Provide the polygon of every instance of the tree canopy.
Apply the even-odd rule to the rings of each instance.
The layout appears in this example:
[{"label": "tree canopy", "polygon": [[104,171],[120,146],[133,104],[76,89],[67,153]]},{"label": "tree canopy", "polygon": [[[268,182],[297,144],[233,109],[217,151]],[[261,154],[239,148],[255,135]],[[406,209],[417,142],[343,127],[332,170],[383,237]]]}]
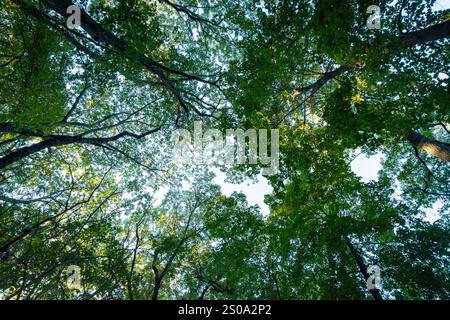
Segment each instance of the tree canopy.
[{"label": "tree canopy", "polygon": [[[450,299],[449,261],[450,155],[449,131],[450,9],[440,9],[434,0],[405,1],[327,0],[113,0],[4,0],[0,5],[0,299],[190,299]],[[197,120],[224,133],[228,129],[279,129],[279,172],[266,177],[274,191],[264,197],[271,213],[264,215],[260,207],[250,205],[243,193],[224,194],[213,173],[220,169],[232,183],[261,178],[262,163],[210,164],[194,161],[175,163],[173,132],[182,128],[191,130]],[[381,169],[376,180],[365,181],[352,170],[352,162],[360,155],[382,155]],[[371,4],[381,8],[381,28],[368,28]],[[73,29],[67,24],[73,4],[80,8],[80,24]],[[67,281],[71,265],[80,269],[80,281],[76,287]],[[381,271],[381,286],[370,287],[372,265]]]}]

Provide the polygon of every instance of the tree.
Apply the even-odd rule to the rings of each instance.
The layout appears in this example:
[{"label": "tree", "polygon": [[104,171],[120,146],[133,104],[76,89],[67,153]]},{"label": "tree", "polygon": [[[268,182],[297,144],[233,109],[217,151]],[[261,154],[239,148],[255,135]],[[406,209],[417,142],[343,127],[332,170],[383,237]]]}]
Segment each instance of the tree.
[{"label": "tree", "polygon": [[[103,1],[6,0],[0,6],[0,299],[119,299],[142,300],[173,299],[199,300],[214,299],[448,299],[449,197],[448,40],[450,36],[449,10],[436,10],[433,1],[377,1],[382,13],[381,30],[367,28],[367,7],[375,3],[363,0],[328,1],[135,0]],[[261,164],[209,165],[194,160],[180,164],[173,160],[174,142],[171,138],[175,129],[191,129],[196,120],[221,132],[230,129],[280,129],[279,172],[267,178],[274,191],[264,199],[270,208],[268,216],[249,203],[243,193],[225,193],[213,172],[221,169],[231,183],[260,178]],[[369,181],[356,175],[351,166],[360,155],[382,155],[377,179]],[[74,29],[66,25],[69,5],[80,7],[80,25]],[[367,287],[373,265],[381,270],[381,287]],[[80,283],[74,287],[68,280],[73,267],[80,268]]]}]

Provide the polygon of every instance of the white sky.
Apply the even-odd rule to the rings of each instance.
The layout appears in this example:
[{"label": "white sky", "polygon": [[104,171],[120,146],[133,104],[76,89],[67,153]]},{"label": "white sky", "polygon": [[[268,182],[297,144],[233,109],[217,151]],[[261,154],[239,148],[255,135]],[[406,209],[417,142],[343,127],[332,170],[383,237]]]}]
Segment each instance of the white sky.
[{"label": "white sky", "polygon": [[269,208],[264,202],[264,196],[272,193],[272,188],[265,177],[261,175],[256,183],[249,180],[244,182],[240,184],[234,184],[228,183],[224,181],[226,177],[225,174],[219,171],[213,171],[217,175],[213,182],[221,186],[222,192],[226,196],[230,196],[234,192],[240,192],[246,195],[248,204],[251,205],[259,205],[261,212],[264,216],[268,216],[270,212]]},{"label": "white sky", "polygon": [[438,0],[433,7],[434,10],[442,10],[449,9],[450,7],[450,0]]}]

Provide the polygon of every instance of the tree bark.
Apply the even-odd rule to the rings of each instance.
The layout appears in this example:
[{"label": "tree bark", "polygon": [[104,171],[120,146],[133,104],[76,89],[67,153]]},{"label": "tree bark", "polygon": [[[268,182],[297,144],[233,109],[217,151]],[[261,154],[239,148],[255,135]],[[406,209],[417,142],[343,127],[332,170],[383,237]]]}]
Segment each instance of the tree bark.
[{"label": "tree bark", "polygon": [[[391,52],[397,52],[412,46],[450,37],[450,20],[444,22],[413,32],[405,34],[400,36],[389,45],[388,46]],[[326,73],[314,83],[305,87],[297,89],[294,95],[298,95],[300,92],[311,91],[316,91],[329,81],[356,68],[356,66],[340,66],[340,67],[332,71]]]},{"label": "tree bark", "polygon": [[198,300],[204,300],[205,297],[207,292],[209,289],[209,284],[207,284],[204,289],[203,289],[201,294]]},{"label": "tree bark", "polygon": [[436,157],[443,161],[450,162],[450,145],[439,141],[428,138],[416,132],[412,131],[408,134],[407,139],[411,144],[417,148],[419,148]]},{"label": "tree bark", "polygon": [[0,170],[4,169],[5,167],[29,156],[32,154],[42,151],[49,147],[67,145],[72,143],[76,143],[76,141],[63,140],[49,139],[30,146],[21,148],[6,155],[0,159]]},{"label": "tree bark", "polygon": [[[136,139],[140,139],[160,130],[162,128],[156,128],[141,134],[136,134],[126,131],[124,131],[116,135],[108,137],[92,138],[88,138],[80,136],[58,135],[52,135],[45,137],[39,136],[45,140],[27,147],[23,147],[15,151],[13,151],[0,158],[0,170],[4,169],[5,167],[29,156],[33,154],[54,146],[61,146],[73,144],[88,144],[98,146],[119,140],[125,137],[131,137]],[[19,133],[28,136],[33,136],[23,131]],[[0,125],[0,132],[11,132],[6,130],[2,131],[2,127]]]},{"label": "tree bark", "polygon": [[422,44],[428,42],[448,37],[450,36],[450,20],[428,27],[424,29],[402,35],[399,37],[402,41],[402,47],[407,48],[418,44]]},{"label": "tree bark", "polygon": [[162,277],[159,273],[156,267],[153,267],[153,270],[155,275],[154,286],[151,299],[152,300],[154,301],[158,299],[158,297],[160,289],[162,282]]},{"label": "tree bark", "polygon": [[[128,45],[126,41],[118,37],[113,33],[105,28],[94,20],[88,13],[81,9],[80,27],[96,42],[106,44],[124,56],[141,64],[148,70],[159,78],[161,82],[171,93],[187,113],[189,109],[180,91],[173,80],[170,79],[170,75],[176,75],[184,77],[187,79],[199,81],[204,83],[208,83],[208,81],[198,76],[181,71],[172,69],[156,61],[142,53],[136,51]],[[69,6],[74,5],[73,1],[69,0],[40,0],[41,3],[64,17],[71,16],[66,11]],[[37,8],[31,8],[21,0],[15,0],[26,12],[30,12]]]},{"label": "tree bark", "polygon": [[[363,277],[366,283],[370,276],[367,271],[367,267],[364,261],[364,260],[358,251],[351,242],[349,238],[345,236],[345,241],[353,256],[358,266],[359,270]],[[369,291],[375,300],[383,300],[383,297],[382,297],[379,289],[371,289]]]}]

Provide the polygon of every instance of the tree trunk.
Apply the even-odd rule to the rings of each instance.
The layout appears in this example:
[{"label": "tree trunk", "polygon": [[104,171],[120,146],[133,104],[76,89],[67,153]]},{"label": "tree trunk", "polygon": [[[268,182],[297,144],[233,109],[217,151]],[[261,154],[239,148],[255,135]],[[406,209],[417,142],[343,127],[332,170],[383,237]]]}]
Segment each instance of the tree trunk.
[{"label": "tree trunk", "polygon": [[[80,11],[81,17],[81,28],[86,32],[97,42],[109,45],[122,54],[127,55],[129,59],[131,59],[140,63],[159,78],[163,84],[173,95],[187,112],[188,108],[179,90],[173,81],[169,79],[167,74],[175,74],[194,80],[205,82],[197,76],[185,73],[181,71],[171,69],[142,53],[138,52],[134,52],[134,49],[129,47],[125,40],[120,38],[110,31],[106,29],[98,23],[83,10]],[[66,11],[68,7],[75,4],[70,0],[41,0],[40,2],[49,8],[55,11],[64,17],[70,16]],[[24,2],[21,0],[15,0],[19,2]]]},{"label": "tree trunk", "polygon": [[[353,245],[347,236],[346,238],[345,236],[345,241],[353,256],[358,266],[359,270],[363,277],[366,283],[370,276],[367,271],[367,267],[362,257],[358,251]],[[383,300],[383,297],[382,297],[379,289],[370,289],[369,291],[375,300]]]},{"label": "tree trunk", "polygon": [[209,284],[207,285],[206,285],[204,289],[203,289],[201,294],[198,300],[204,300],[204,299],[209,288]]},{"label": "tree trunk", "polygon": [[157,300],[158,298],[159,293],[162,281],[162,279],[158,277],[158,278],[155,279],[154,287],[151,300]]},{"label": "tree trunk", "polygon": [[60,146],[70,144],[75,142],[67,140],[65,141],[60,141],[52,139],[48,139],[50,140],[45,140],[33,145],[26,147],[21,148],[6,155],[0,159],[0,170],[4,169],[7,166],[27,157],[33,154],[54,146]]},{"label": "tree trunk", "polygon": [[[154,273],[154,288],[153,288],[151,300],[157,300],[162,281],[162,275],[159,271],[157,267],[154,265],[153,264],[152,269]],[[156,254],[153,263],[154,264],[155,264],[157,259],[156,260],[157,255]]]},{"label": "tree trunk", "polygon": [[[92,138],[87,138],[80,136],[58,135],[52,135],[45,137],[39,137],[41,138],[45,138],[45,140],[27,147],[23,147],[17,150],[11,152],[1,158],[0,159],[0,170],[4,169],[7,166],[38,152],[50,147],[77,144],[88,144],[96,146],[103,146],[103,144],[119,140],[125,137],[131,137],[136,139],[140,139],[144,137],[160,130],[162,128],[156,128],[141,134],[136,134],[126,131],[124,131],[116,135],[108,137]],[[28,136],[33,136],[23,131],[19,133]],[[2,127],[0,125],[0,132],[10,132],[8,131],[2,131]]]},{"label": "tree trunk", "polygon": [[[390,48],[390,52],[398,52],[404,49],[412,47],[412,46],[450,37],[450,20],[444,22],[413,32],[402,35],[393,41],[387,48]],[[340,67],[332,71],[326,73],[314,83],[305,87],[297,89],[294,93],[294,97],[302,92],[310,91],[314,92],[321,88],[325,84],[329,81],[356,68],[360,68],[357,66],[340,66]]]},{"label": "tree trunk", "polygon": [[402,46],[405,48],[413,46],[418,44],[422,44],[427,42],[449,37],[450,35],[450,20],[428,27],[424,29],[413,32],[400,36],[400,38],[402,41]]},{"label": "tree trunk", "polygon": [[445,143],[428,138],[416,132],[412,131],[408,134],[407,139],[411,144],[417,148],[424,150],[428,153],[444,161],[450,162],[450,145],[446,144]]}]

